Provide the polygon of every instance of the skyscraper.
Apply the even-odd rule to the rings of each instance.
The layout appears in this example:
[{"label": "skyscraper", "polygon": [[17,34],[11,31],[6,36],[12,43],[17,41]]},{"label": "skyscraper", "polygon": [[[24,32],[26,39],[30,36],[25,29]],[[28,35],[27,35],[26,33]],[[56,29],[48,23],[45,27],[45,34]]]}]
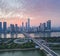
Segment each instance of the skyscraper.
[{"label": "skyscraper", "polygon": [[22,31],[24,31],[24,22],[22,22]]},{"label": "skyscraper", "polygon": [[27,26],[27,30],[29,33],[30,27],[30,18],[28,18]]},{"label": "skyscraper", "polygon": [[15,30],[14,24],[10,24],[10,30],[12,34],[13,32],[14,34]]},{"label": "skyscraper", "polygon": [[45,31],[46,25],[45,23],[40,23],[40,31]]},{"label": "skyscraper", "polygon": [[26,21],[26,27],[25,25],[26,29],[27,30],[28,25]]},{"label": "skyscraper", "polygon": [[15,29],[14,24],[10,24],[10,28],[11,38],[14,38]]},{"label": "skyscraper", "polygon": [[47,29],[50,30],[51,30],[51,20],[48,20],[47,23]]},{"label": "skyscraper", "polygon": [[15,32],[17,33],[19,29],[18,30],[18,26],[19,25],[15,24]]},{"label": "skyscraper", "polygon": [[3,32],[6,33],[7,27],[7,23],[5,22],[3,22]]},{"label": "skyscraper", "polygon": [[29,32],[30,28],[30,18],[28,18],[28,22],[26,24],[27,28],[27,32]]},{"label": "skyscraper", "polygon": [[24,22],[22,22],[22,28],[24,28]]},{"label": "skyscraper", "polygon": [[28,18],[28,28],[30,28],[30,18]]},{"label": "skyscraper", "polygon": [[2,33],[2,22],[0,22],[0,33]]}]

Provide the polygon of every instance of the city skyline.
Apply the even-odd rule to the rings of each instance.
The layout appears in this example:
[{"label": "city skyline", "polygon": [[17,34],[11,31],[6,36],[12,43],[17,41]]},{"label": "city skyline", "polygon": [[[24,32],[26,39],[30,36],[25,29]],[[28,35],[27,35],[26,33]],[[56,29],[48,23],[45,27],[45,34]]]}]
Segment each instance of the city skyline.
[{"label": "city skyline", "polygon": [[46,20],[51,20],[52,22],[52,26],[56,26],[54,27],[59,26],[60,26],[60,8],[59,4],[60,6],[60,1],[58,0],[59,1],[55,0],[29,0],[31,1],[27,0],[26,1],[24,0],[6,0],[6,1],[4,0],[0,0],[0,22],[5,22],[5,20],[8,24],[9,26],[10,23],[15,24],[21,25],[22,22],[26,22],[28,17],[31,19],[31,25],[35,25],[38,26],[40,22],[41,23],[48,21]]},{"label": "city skyline", "polygon": [[51,20],[47,20],[49,21],[42,23],[41,22],[39,26],[36,26],[32,27],[30,23],[30,19],[29,17],[27,21],[24,25],[24,22],[21,23],[21,26],[18,26],[18,24],[10,24],[9,28],[7,25],[7,22],[2,22],[4,23],[0,22],[0,33],[5,33],[3,34],[10,33],[14,33],[27,32],[51,32],[52,28],[51,30]]},{"label": "city skyline", "polygon": [[[27,28],[33,27],[37,27],[41,24],[47,23],[45,24],[47,24],[50,22],[51,24],[52,26],[52,21],[51,23],[50,21],[52,20],[47,20],[46,22],[40,23],[36,26],[37,25],[33,25],[32,27],[30,18],[28,18],[25,23],[23,20],[21,23],[21,25],[20,25],[16,23],[14,24],[15,23],[11,23],[8,25],[8,21],[7,23],[6,21],[0,22],[0,27],[4,27],[4,25],[7,25],[5,26],[10,27],[11,24],[13,25],[17,25],[19,27],[29,27]],[[4,24],[4,23],[5,23],[5,24]]]}]

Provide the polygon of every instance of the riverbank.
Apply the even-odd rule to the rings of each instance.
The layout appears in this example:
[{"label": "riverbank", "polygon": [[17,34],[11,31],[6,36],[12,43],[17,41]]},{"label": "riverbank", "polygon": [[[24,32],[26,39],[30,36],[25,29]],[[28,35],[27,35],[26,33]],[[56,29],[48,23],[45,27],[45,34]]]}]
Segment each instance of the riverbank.
[{"label": "riverbank", "polygon": [[39,50],[39,48],[26,48],[22,49],[19,48],[15,49],[0,49],[0,53],[2,51],[23,51],[34,50]]},{"label": "riverbank", "polygon": [[56,50],[60,50],[60,48],[56,47],[50,47],[51,49]]},{"label": "riverbank", "polygon": [[[15,49],[0,49],[0,53],[2,51],[23,51],[34,50],[39,50],[39,48],[24,48],[22,49],[19,48]],[[60,48],[52,48],[50,49],[56,50],[60,50]]]}]

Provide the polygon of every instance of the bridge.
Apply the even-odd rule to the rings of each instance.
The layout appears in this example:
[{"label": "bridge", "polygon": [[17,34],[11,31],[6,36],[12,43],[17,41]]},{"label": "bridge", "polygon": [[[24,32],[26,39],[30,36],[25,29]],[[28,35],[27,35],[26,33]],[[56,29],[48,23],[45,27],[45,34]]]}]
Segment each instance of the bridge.
[{"label": "bridge", "polygon": [[34,41],[33,42],[37,44],[40,48],[41,49],[45,51],[47,55],[48,56],[60,56],[48,47],[46,47],[48,46],[42,43],[42,42],[37,40],[33,38],[28,34],[27,33],[23,33],[23,35],[29,38],[32,38],[30,39]]}]

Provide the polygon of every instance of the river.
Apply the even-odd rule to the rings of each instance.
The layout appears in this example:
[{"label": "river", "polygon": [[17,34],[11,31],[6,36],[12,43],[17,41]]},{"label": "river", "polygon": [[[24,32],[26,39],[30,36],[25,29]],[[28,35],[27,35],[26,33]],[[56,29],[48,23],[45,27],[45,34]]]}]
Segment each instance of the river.
[{"label": "river", "polygon": [[41,52],[40,54],[39,50],[31,50],[29,51],[14,51],[4,52],[0,52],[0,56],[41,56]]},{"label": "river", "polygon": [[[28,51],[5,51],[7,52],[3,51],[5,52],[0,52],[0,56],[43,56],[40,50],[30,50]],[[60,55],[60,50],[54,50],[54,51]]]},{"label": "river", "polygon": [[[60,36],[60,32],[52,32],[50,33],[31,33],[30,35],[33,37],[59,37]],[[10,35],[12,34],[0,34],[0,38],[13,38],[11,37],[16,38],[16,37],[19,38],[24,38],[24,35],[22,34],[16,34],[18,35],[14,34]]]}]

